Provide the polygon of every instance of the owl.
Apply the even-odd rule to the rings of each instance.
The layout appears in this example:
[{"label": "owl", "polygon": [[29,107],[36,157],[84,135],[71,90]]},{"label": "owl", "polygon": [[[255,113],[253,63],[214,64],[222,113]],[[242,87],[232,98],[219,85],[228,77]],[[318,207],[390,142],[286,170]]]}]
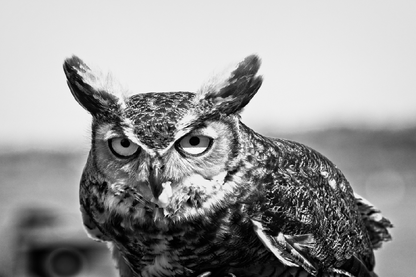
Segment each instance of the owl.
[{"label": "owl", "polygon": [[64,69],[69,87],[76,101],[92,115],[92,129],[91,148],[80,182],[80,203],[83,222],[90,237],[108,244],[121,276],[150,277],[201,276],[273,277],[294,276],[377,276],[373,271],[375,262],[373,251],[390,238],[388,228],[392,225],[370,202],[355,194],[341,171],[328,159],[313,149],[293,141],[266,137],[253,131],[240,121],[240,113],[262,85],[262,77],[258,75],[261,60],[255,55],[251,55],[212,78],[195,92],[178,92],[129,94],[110,77],[92,70],[75,55],[64,62]]}]

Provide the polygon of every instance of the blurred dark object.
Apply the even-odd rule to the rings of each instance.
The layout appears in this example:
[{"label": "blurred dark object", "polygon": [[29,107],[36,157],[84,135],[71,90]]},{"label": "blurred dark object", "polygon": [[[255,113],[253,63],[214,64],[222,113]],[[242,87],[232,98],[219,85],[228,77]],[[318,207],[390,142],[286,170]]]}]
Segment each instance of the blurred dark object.
[{"label": "blurred dark object", "polygon": [[16,222],[15,243],[15,253],[13,269],[13,276],[18,277],[28,276],[33,277],[76,277],[87,276],[91,277],[98,276],[104,277],[109,276],[117,276],[108,250],[105,244],[95,242],[88,238],[81,226],[78,215],[67,214],[50,209],[36,208],[28,208],[18,212],[18,218]]}]

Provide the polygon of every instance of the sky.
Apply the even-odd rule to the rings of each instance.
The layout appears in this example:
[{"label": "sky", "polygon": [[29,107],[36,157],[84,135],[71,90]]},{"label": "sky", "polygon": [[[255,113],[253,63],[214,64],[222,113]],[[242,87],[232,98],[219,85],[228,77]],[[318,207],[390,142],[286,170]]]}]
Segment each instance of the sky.
[{"label": "sky", "polygon": [[400,128],[416,126],[416,1],[92,1],[21,1],[1,0],[0,8],[0,146],[16,149],[27,147],[58,147],[62,150],[89,148],[84,145],[89,139],[90,116],[74,100],[67,86],[62,67],[64,59],[75,54],[89,64],[110,72],[132,93],[155,91],[195,91],[216,71],[253,53],[258,54],[262,59],[261,73],[264,77],[263,85],[243,113],[243,121],[253,129],[275,134],[313,130],[332,127],[381,128]]}]

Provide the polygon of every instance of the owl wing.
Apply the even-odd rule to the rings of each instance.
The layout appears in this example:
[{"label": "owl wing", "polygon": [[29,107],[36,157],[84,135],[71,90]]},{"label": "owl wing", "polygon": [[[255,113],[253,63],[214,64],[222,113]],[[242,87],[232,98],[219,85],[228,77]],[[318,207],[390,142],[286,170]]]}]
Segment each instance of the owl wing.
[{"label": "owl wing", "polygon": [[[302,267],[307,272],[313,276],[317,276],[320,269],[318,265],[315,261],[316,260],[311,254],[311,250],[316,247],[317,247],[316,242],[312,234],[296,235],[286,235],[281,232],[276,236],[272,236],[267,233],[263,224],[258,221],[252,220],[255,232],[263,243],[275,256],[283,264],[289,267]],[[374,276],[369,271],[362,260],[355,256],[353,256],[347,260],[340,266],[336,268],[332,267],[325,270],[325,271],[353,277],[362,277],[366,276],[370,277]]]},{"label": "owl wing", "polygon": [[383,216],[380,210],[376,208],[373,204],[358,194],[354,193],[359,211],[368,232],[373,249],[377,249],[381,247],[382,243],[385,242],[390,241],[392,238],[389,233],[387,228],[392,228],[393,226],[389,220]]},{"label": "owl wing", "polygon": [[313,262],[311,258],[305,250],[310,247],[314,247],[315,241],[312,235],[310,234],[294,236],[284,235],[281,231],[275,236],[269,235],[266,231],[264,224],[260,221],[252,220],[255,232],[264,245],[278,258],[280,262],[289,267],[303,267],[308,272],[314,276],[317,275],[318,270],[316,265]]},{"label": "owl wing", "polygon": [[340,171],[326,158],[317,152],[301,144],[289,141],[277,139],[273,141],[278,157],[273,159],[269,158],[263,162],[266,169],[265,178],[266,182],[262,188],[260,211],[251,217],[254,230],[261,241],[283,264],[293,267],[302,267],[310,274],[315,276],[320,272],[331,272],[343,274],[347,276],[370,276],[374,265],[373,253],[366,229],[358,210],[354,194],[348,182]]}]

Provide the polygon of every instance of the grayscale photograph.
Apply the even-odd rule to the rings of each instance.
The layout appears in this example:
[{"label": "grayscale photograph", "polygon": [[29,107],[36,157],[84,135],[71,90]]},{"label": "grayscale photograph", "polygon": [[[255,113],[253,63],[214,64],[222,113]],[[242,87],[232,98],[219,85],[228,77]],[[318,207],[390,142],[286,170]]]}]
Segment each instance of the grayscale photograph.
[{"label": "grayscale photograph", "polygon": [[251,1],[192,1],[188,0],[166,1],[102,1],[2,0],[0,8],[0,277],[371,277],[412,276],[416,259],[416,47],[416,2],[408,0],[390,1]]}]

